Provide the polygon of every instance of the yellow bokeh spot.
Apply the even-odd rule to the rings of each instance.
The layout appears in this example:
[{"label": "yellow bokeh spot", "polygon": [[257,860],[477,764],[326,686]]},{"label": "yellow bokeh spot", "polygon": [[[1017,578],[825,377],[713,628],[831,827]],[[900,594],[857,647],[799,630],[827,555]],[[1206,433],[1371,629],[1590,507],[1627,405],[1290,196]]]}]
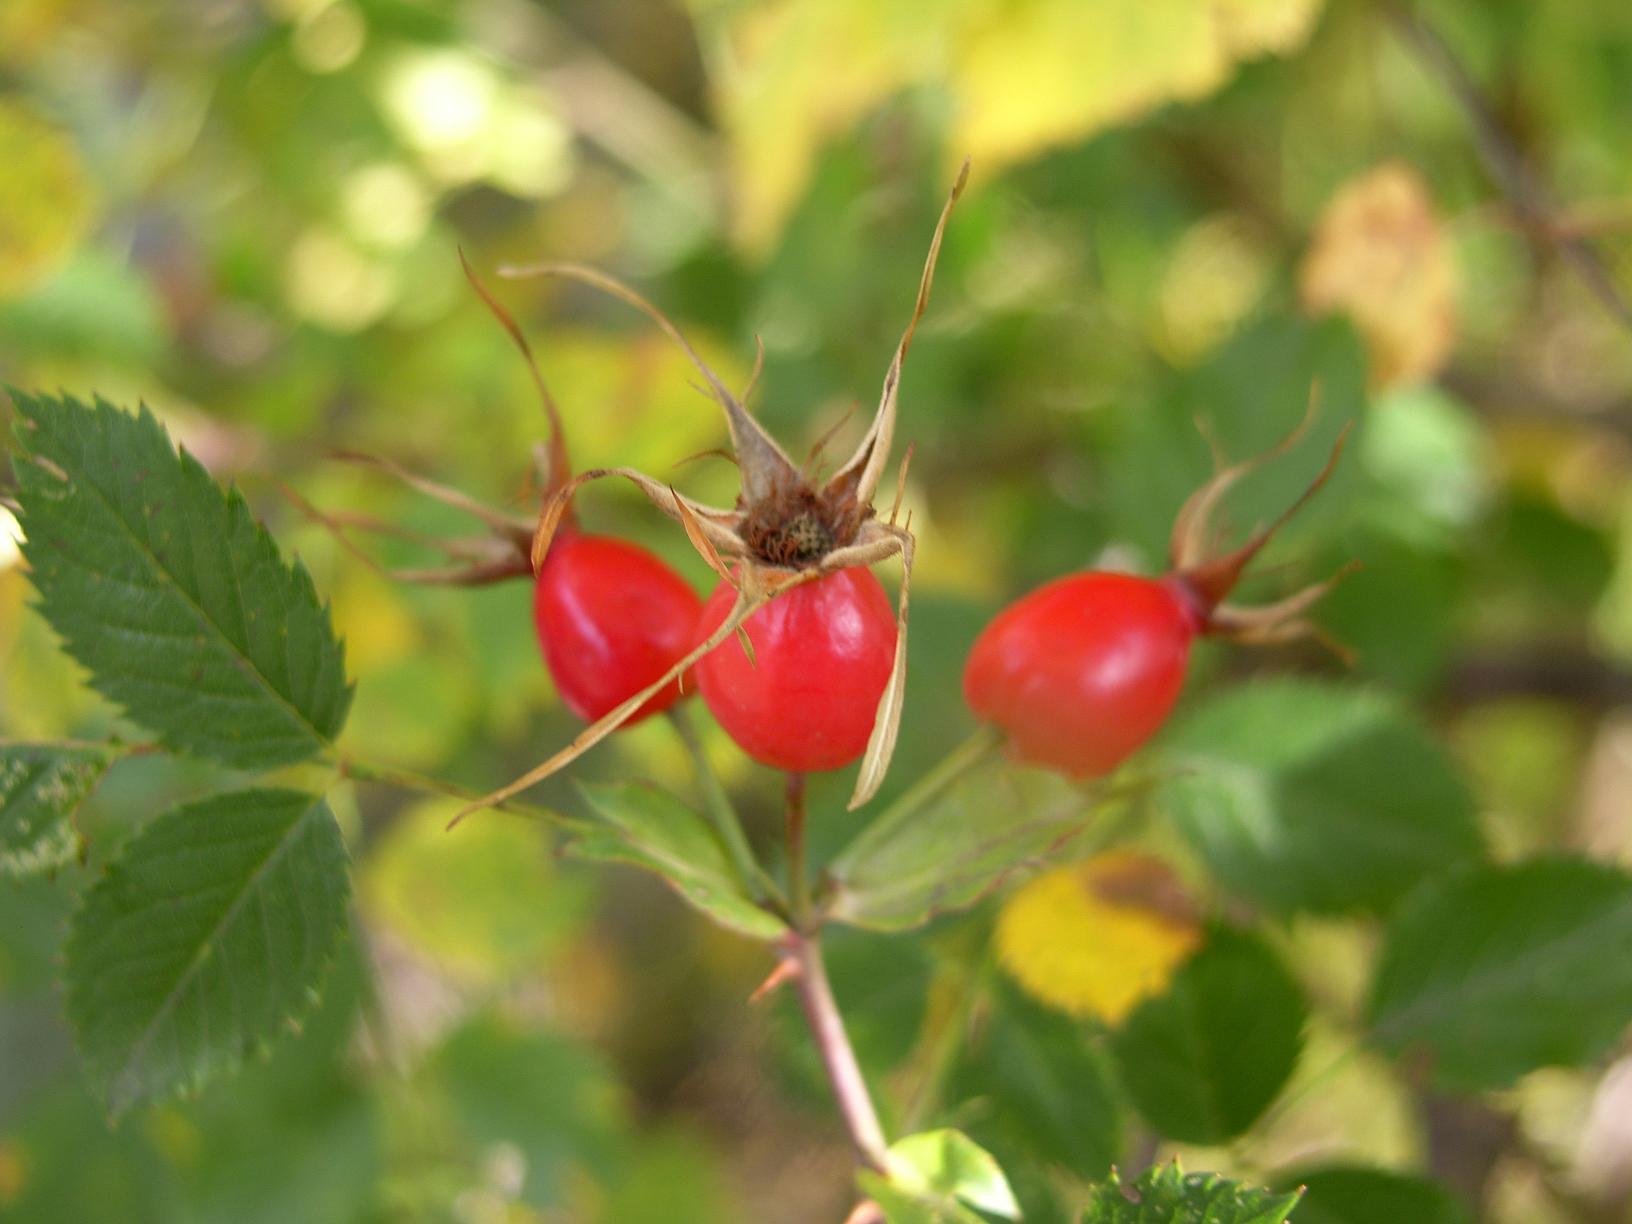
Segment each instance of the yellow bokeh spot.
[{"label": "yellow bokeh spot", "polygon": [[995,943],[1001,964],[1032,997],[1047,1005],[1076,1016],[1117,1024],[1140,1002],[1162,991],[1178,968],[1200,943],[1200,929],[1175,876],[1160,860],[1130,852],[1112,852],[1040,875],[1013,895],[1000,912]]},{"label": "yellow bokeh spot", "polygon": [[0,211],[0,299],[20,294],[38,284],[57,268],[89,225],[93,191],[76,148],[68,133],[15,103],[0,98]]}]

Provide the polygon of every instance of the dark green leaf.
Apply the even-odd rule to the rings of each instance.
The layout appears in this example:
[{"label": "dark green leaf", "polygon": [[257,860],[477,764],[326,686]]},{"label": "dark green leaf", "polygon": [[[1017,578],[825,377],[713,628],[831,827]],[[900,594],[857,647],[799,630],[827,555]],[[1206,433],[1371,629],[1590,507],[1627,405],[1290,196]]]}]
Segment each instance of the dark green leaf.
[{"label": "dark green leaf", "polygon": [[[978,1120],[966,1124],[976,1137],[1002,1155],[1006,1146],[1065,1168],[1086,1179],[1101,1178],[1121,1154],[1124,1105],[1108,1056],[1101,1049],[1092,1026],[1034,1004],[1006,981],[995,982],[989,1008],[977,1030],[961,1048],[950,1079],[951,1099],[969,1102],[960,1112]],[[999,1145],[998,1135],[1012,1140]]]},{"label": "dark green leaf", "polygon": [[1123,1183],[1114,1173],[1109,1181],[1095,1189],[1081,1224],[1283,1224],[1299,1201],[1298,1192],[1279,1194],[1226,1179],[1216,1174],[1184,1174],[1176,1161],[1150,1169],[1132,1183]]},{"label": "dark green leaf", "polygon": [[524,1156],[523,1200],[539,1209],[559,1208],[569,1200],[574,1182],[586,1169],[603,1178],[612,1174],[627,1121],[627,1104],[611,1068],[589,1047],[562,1036],[525,1030],[494,1016],[481,1016],[456,1031],[430,1059],[426,1070],[450,1107],[447,1113],[481,1155],[500,1145],[514,1145]]},{"label": "dark green leaf", "polygon": [[975,904],[1020,870],[1036,864],[1083,829],[1103,810],[1105,799],[1050,772],[994,761],[979,766],[943,793],[923,804],[889,809],[867,827],[831,864],[830,915],[839,920],[879,930],[894,931],[919,926],[937,915]]},{"label": "dark green leaf", "polygon": [[1166,743],[1171,772],[1162,792],[1176,822],[1228,888],[1272,910],[1332,912],[1387,906],[1428,873],[1482,852],[1472,795],[1452,764],[1414,720],[1378,694],[1310,681],[1285,679],[1251,684],[1225,692],[1185,719]]},{"label": "dark green leaf", "polygon": [[82,842],[72,817],[100,780],[109,765],[110,754],[98,748],[0,743],[0,876],[23,876],[56,869],[75,858]]},{"label": "dark green leaf", "polygon": [[1429,1056],[1434,1077],[1448,1088],[1473,1091],[1505,1086],[1535,1068],[1584,1064],[1612,1047],[1632,1020],[1632,877],[1612,867],[1583,860],[1551,858],[1514,865],[1473,867],[1424,887],[1398,912],[1385,941],[1372,991],[1370,1015],[1376,1041],[1392,1051],[1420,1050]]},{"label": "dark green leaf", "polygon": [[142,1100],[197,1086],[218,1072],[232,1067],[297,1022],[310,1008],[343,929],[348,892],[346,851],[333,817],[323,800],[288,790],[249,790],[215,797],[162,815],[130,841],[75,914],[66,948],[67,1007],[86,1066],[115,1115]]},{"label": "dark green leaf", "polygon": [[1166,992],[1141,1004],[1112,1037],[1123,1080],[1135,1106],[1162,1136],[1187,1142],[1217,1144],[1243,1133],[1271,1102],[1290,1077],[1300,1052],[1307,1008],[1300,989],[1274,952],[1258,936],[1221,926],[1211,931],[1206,944],[1176,973]]},{"label": "dark green leaf", "polygon": [[692,905],[725,927],[758,939],[775,939],[787,929],[780,920],[757,904],[744,888],[715,830],[705,818],[668,793],[646,784],[625,783],[617,784],[584,784],[582,792],[606,826],[584,832],[570,846],[575,856],[594,861],[627,863],[658,874]]},{"label": "dark green leaf", "polygon": [[303,760],[319,752],[339,731],[350,701],[341,648],[304,568],[284,561],[237,491],[223,492],[190,454],[175,451],[165,431],[145,409],[134,417],[99,399],[90,408],[70,398],[34,397],[12,392],[24,457],[17,465],[26,552],[42,612],[98,690],[159,735],[167,746],[251,769]]},{"label": "dark green leaf", "polygon": [[1471,1224],[1471,1214],[1450,1191],[1432,1180],[1385,1170],[1355,1166],[1331,1166],[1286,1174],[1277,1180],[1288,1189],[1303,1187],[1304,1194],[1297,1211],[1296,1224],[1377,1224],[1397,1221],[1401,1224]]}]

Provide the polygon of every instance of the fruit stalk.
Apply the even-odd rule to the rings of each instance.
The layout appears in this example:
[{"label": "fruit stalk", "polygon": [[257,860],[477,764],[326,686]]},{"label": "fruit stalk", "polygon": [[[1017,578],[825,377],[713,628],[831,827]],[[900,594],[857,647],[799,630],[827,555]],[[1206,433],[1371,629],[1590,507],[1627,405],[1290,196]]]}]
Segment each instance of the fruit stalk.
[{"label": "fruit stalk", "polygon": [[883,1130],[828,982],[818,937],[794,931],[785,938],[784,948],[797,967],[795,978],[802,1007],[843,1121],[860,1163],[881,1174],[887,1171],[887,1146]]},{"label": "fruit stalk", "polygon": [[805,826],[806,822],[806,781],[804,773],[788,772],[786,784],[786,829],[787,867],[791,905],[796,924],[801,929],[807,924],[810,914],[810,893],[807,875]]}]

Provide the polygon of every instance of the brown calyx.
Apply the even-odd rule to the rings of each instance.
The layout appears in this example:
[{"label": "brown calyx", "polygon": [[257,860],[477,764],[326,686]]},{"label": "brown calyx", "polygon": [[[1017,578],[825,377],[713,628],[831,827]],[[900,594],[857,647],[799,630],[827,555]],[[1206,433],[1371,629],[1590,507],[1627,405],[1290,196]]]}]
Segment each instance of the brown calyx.
[{"label": "brown calyx", "polygon": [[752,554],[769,564],[785,568],[805,568],[817,563],[830,552],[853,543],[863,522],[874,514],[872,506],[860,504],[852,494],[829,489],[815,490],[802,480],[778,480],[767,495],[750,504],[739,504],[742,516],[739,533]]},{"label": "brown calyx", "polygon": [[1286,453],[1303,436],[1313,418],[1314,404],[1299,427],[1273,449],[1251,460],[1223,468],[1187,500],[1176,521],[1170,547],[1171,568],[1168,580],[1190,605],[1203,633],[1247,643],[1266,644],[1313,636],[1345,658],[1349,652],[1326,637],[1304,614],[1356,565],[1344,565],[1336,574],[1265,607],[1241,608],[1225,602],[1245,572],[1282,526],[1325,485],[1338,463],[1348,432],[1347,424],[1340,433],[1324,466],[1300,495],[1276,520],[1255,530],[1245,542],[1233,550],[1218,552],[1215,545],[1221,534],[1213,520],[1223,495],[1243,476],[1269,460]]}]

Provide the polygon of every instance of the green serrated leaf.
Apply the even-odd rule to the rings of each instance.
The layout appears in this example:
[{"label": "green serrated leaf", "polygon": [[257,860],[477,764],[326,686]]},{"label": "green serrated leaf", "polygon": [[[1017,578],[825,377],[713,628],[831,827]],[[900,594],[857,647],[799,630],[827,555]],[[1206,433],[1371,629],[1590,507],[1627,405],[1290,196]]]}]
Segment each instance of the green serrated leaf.
[{"label": "green serrated leaf", "polygon": [[171,747],[244,768],[265,768],[310,758],[337,736],[350,702],[341,646],[303,566],[286,563],[237,491],[222,491],[192,455],[174,450],[165,431],[145,408],[135,417],[99,399],[90,407],[68,397],[31,396],[13,391],[18,436],[26,454],[17,465],[25,551],[42,612],[73,657],[90,671],[91,684]]},{"label": "green serrated leaf", "polygon": [[869,825],[831,864],[828,912],[832,918],[876,930],[897,931],[918,926],[939,915],[975,904],[1023,869],[1035,865],[1088,826],[1104,809],[1105,799],[1048,771],[1018,767],[1008,762],[990,761],[976,768],[943,793],[913,809],[890,809]]},{"label": "green serrated leaf", "polygon": [[110,762],[109,752],[93,747],[17,744],[0,744],[0,876],[18,877],[55,870],[76,858],[82,840],[72,821],[75,813],[103,776]]},{"label": "green serrated leaf", "polygon": [[1370,1018],[1374,1039],[1389,1051],[1426,1053],[1435,1080],[1450,1089],[1472,1091],[1504,1087],[1529,1071],[1546,1066],[1580,1065],[1612,1047],[1632,1020],[1632,876],[1608,865],[1556,856],[1513,865],[1471,867],[1422,887],[1397,913],[1385,941],[1371,995]]},{"label": "green serrated leaf", "polygon": [[115,1115],[141,1101],[196,1087],[220,1071],[231,1068],[295,1023],[309,1010],[343,931],[348,894],[347,857],[338,827],[323,799],[292,791],[261,789],[225,794],[169,811],[140,832],[87,895],[72,922],[66,946],[67,1011],[88,1071]]},{"label": "green serrated leaf", "polygon": [[1407,714],[1379,695],[1329,684],[1287,679],[1250,684],[1228,691],[1183,720],[1166,743],[1165,759],[1172,767],[1161,792],[1179,827],[1227,888],[1276,912],[1335,912],[1386,907],[1426,875],[1483,852],[1472,794],[1448,758]]},{"label": "green serrated leaf", "polygon": [[1208,1173],[1184,1174],[1177,1160],[1151,1168],[1130,1184],[1115,1175],[1095,1189],[1080,1224],[1283,1224],[1299,1201],[1299,1192],[1277,1194]]},{"label": "green serrated leaf", "polygon": [[1448,1189],[1432,1180],[1382,1169],[1339,1165],[1292,1172],[1276,1179],[1283,1187],[1304,1189],[1295,1224],[1376,1224],[1383,1221],[1398,1221],[1413,1224],[1471,1224],[1471,1213]]},{"label": "green serrated leaf", "polygon": [[1271,1102],[1290,1077],[1300,1053],[1307,1007],[1300,988],[1272,950],[1256,935],[1220,926],[1210,933],[1207,943],[1177,972],[1165,993],[1148,1000],[1134,1011],[1112,1038],[1124,1083],[1135,1106],[1163,1137],[1215,1145],[1243,1133]]},{"label": "green serrated leaf", "polygon": [[689,903],[720,924],[747,936],[766,940],[778,938],[787,929],[777,917],[759,906],[743,886],[716,832],[706,819],[670,794],[650,785],[631,783],[583,784],[581,789],[590,805],[605,823],[603,828],[583,832],[569,847],[575,856],[592,861],[628,863],[659,875]]}]

